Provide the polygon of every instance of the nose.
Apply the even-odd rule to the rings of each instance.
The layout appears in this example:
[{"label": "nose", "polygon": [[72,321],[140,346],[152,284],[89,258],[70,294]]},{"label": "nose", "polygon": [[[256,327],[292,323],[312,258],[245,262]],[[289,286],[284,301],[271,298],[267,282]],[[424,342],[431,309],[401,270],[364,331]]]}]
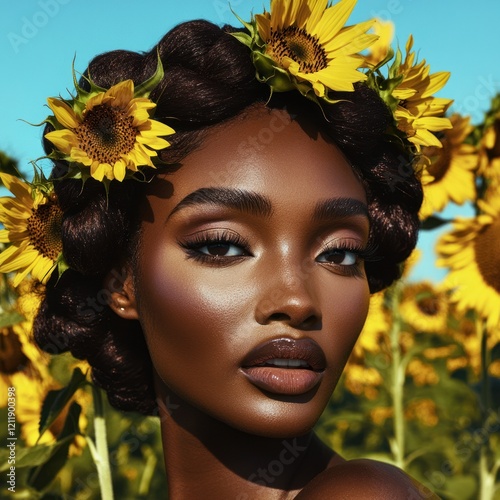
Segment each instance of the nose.
[{"label": "nose", "polygon": [[273,274],[279,279],[269,281],[274,282],[272,286],[262,288],[255,310],[255,319],[259,324],[264,325],[280,322],[297,329],[306,330],[317,330],[321,329],[322,314],[317,295],[314,290],[314,280],[312,276],[288,275],[281,274],[277,268]]}]

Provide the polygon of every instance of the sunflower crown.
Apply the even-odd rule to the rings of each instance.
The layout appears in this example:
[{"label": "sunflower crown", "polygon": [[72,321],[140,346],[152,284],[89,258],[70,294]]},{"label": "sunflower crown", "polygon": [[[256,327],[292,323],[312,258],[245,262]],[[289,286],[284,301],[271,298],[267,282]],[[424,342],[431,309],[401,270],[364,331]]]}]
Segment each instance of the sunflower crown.
[{"label": "sunflower crown", "polygon": [[[352,92],[358,84],[366,85],[375,90],[393,112],[394,122],[388,133],[392,134],[414,154],[419,154],[422,147],[442,147],[435,133],[452,127],[450,119],[443,117],[452,100],[432,97],[434,93],[443,87],[450,75],[444,72],[431,74],[425,60],[416,64],[412,37],[407,41],[405,58],[399,48],[395,53],[389,46],[393,25],[372,20],[349,26],[345,25],[358,0],[340,0],[333,6],[326,0],[271,0],[270,11],[255,15],[250,22],[241,21],[246,30],[231,34],[249,48],[256,73],[257,80],[270,87],[271,92],[299,91],[303,96],[321,106],[323,101],[335,105],[334,92]],[[79,85],[73,69],[75,93],[70,99],[48,97],[48,105],[53,114],[43,121],[53,129],[44,136],[54,147],[48,158],[66,163],[67,169],[64,177],[85,180],[91,178],[102,183],[108,192],[109,183],[141,178],[143,168],[156,168],[157,152],[170,146],[165,137],[175,133],[169,126],[152,118],[156,105],[148,96],[163,79],[164,71],[159,56],[156,72],[148,79],[135,87],[132,80],[121,81],[107,89],[97,86],[88,74],[86,89]],[[61,272],[66,268],[62,255],[61,237],[63,214],[54,195],[52,182],[37,173],[33,182],[29,183],[9,174],[0,174],[0,180],[16,196],[0,198],[0,220],[5,226],[0,232],[0,243],[10,244],[0,255],[0,273],[18,272],[13,282],[16,287],[28,274],[44,283],[56,268]]]},{"label": "sunflower crown", "polygon": [[157,69],[152,77],[135,88],[132,80],[125,80],[107,89],[98,86],[89,78],[90,91],[86,91],[79,86],[73,70],[76,95],[73,99],[48,98],[48,105],[54,114],[48,117],[44,123],[49,123],[55,129],[44,136],[56,147],[49,156],[52,160],[65,160],[69,166],[67,177],[86,179],[90,177],[107,184],[112,180],[122,181],[135,175],[141,167],[155,167],[153,160],[157,155],[156,150],[167,148],[170,143],[161,137],[173,134],[174,130],[161,122],[153,120],[150,116],[156,104],[148,98],[150,93],[162,79],[164,74],[161,62],[159,59]]},{"label": "sunflower crown", "polygon": [[[375,90],[393,112],[394,126],[389,132],[401,139],[406,138],[410,143],[411,153],[420,153],[422,146],[440,146],[440,140],[432,133],[451,128],[451,123],[444,115],[452,101],[431,96],[443,87],[450,75],[445,72],[430,74],[430,67],[423,61],[416,63],[412,36],[408,40],[404,61],[400,49],[395,52],[389,47],[392,25],[374,19],[351,26],[344,26],[358,0],[342,0],[331,6],[328,0],[271,0],[270,11],[255,15],[250,22],[241,21],[247,31],[232,33],[236,38],[250,49],[258,80],[269,85],[271,93],[296,90],[321,106],[321,102],[336,103],[330,93],[337,91],[351,92],[359,84],[365,84]],[[384,67],[388,67],[387,74],[383,74]],[[368,54],[362,54],[368,48]]]}]

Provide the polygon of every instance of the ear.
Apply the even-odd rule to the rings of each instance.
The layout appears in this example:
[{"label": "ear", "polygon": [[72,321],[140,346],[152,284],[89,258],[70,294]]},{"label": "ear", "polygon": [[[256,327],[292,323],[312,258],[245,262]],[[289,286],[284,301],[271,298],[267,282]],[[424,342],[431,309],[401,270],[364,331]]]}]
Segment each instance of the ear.
[{"label": "ear", "polygon": [[139,317],[135,295],[133,275],[129,265],[119,269],[113,269],[106,277],[104,281],[104,287],[110,294],[109,307],[119,316],[124,319],[138,319]]}]

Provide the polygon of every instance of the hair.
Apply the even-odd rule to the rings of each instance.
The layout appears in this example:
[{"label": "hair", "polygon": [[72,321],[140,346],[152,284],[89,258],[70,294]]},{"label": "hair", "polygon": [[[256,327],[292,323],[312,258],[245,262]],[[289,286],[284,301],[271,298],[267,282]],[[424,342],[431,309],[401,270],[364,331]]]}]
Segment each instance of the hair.
[{"label": "hair", "polygon": [[[295,92],[275,93],[269,101],[269,87],[257,81],[248,48],[229,34],[234,28],[221,28],[208,22],[199,20],[181,24],[166,34],[156,47],[144,54],[119,50],[99,55],[91,61],[86,73],[97,85],[106,88],[126,79],[141,83],[154,73],[159,55],[166,70],[164,78],[149,97],[156,103],[155,119],[172,126],[176,132],[169,140],[171,146],[158,154],[165,163],[177,163],[199,146],[212,127],[240,115],[252,105],[291,109],[314,116],[320,130],[334,141],[349,160],[364,186],[367,194],[370,223],[370,242],[376,249],[377,258],[364,264],[371,293],[383,289],[400,276],[401,263],[408,257],[417,242],[418,213],[422,200],[422,187],[412,168],[412,158],[401,146],[388,140],[386,132],[393,122],[393,115],[376,93],[364,85],[357,85],[354,92],[336,92],[333,98],[340,101],[333,105],[322,103],[322,108]],[[103,285],[113,269],[119,274],[119,266],[133,261],[138,251],[140,227],[139,205],[144,194],[144,184],[133,180],[111,183],[107,195],[100,182],[88,179],[83,186],[80,180],[58,179],[67,167],[62,161],[54,166],[53,176],[56,194],[63,212],[62,239],[64,257],[69,267],[59,278],[55,272],[48,282],[39,312],[35,321],[35,338],[41,348],[53,353],[69,351],[77,358],[88,360],[95,383],[107,391],[110,403],[118,409],[154,414],[156,409],[151,362],[139,322],[121,319],[108,307],[109,285]],[[45,140],[45,150],[50,153],[52,145]],[[88,88],[88,82],[82,77],[80,85]]]}]

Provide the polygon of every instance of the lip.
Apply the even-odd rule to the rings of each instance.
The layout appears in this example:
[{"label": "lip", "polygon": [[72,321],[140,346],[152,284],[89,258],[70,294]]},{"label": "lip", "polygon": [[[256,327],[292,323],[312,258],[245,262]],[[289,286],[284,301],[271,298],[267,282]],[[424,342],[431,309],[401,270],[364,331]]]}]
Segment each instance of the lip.
[{"label": "lip", "polygon": [[[243,360],[241,370],[250,382],[257,387],[271,393],[286,395],[298,395],[303,394],[311,390],[321,381],[326,365],[326,358],[320,346],[312,339],[277,338],[264,343],[251,350]],[[291,360],[300,360],[307,363],[308,367],[296,368],[288,368],[266,365],[266,362],[274,359]]]}]

